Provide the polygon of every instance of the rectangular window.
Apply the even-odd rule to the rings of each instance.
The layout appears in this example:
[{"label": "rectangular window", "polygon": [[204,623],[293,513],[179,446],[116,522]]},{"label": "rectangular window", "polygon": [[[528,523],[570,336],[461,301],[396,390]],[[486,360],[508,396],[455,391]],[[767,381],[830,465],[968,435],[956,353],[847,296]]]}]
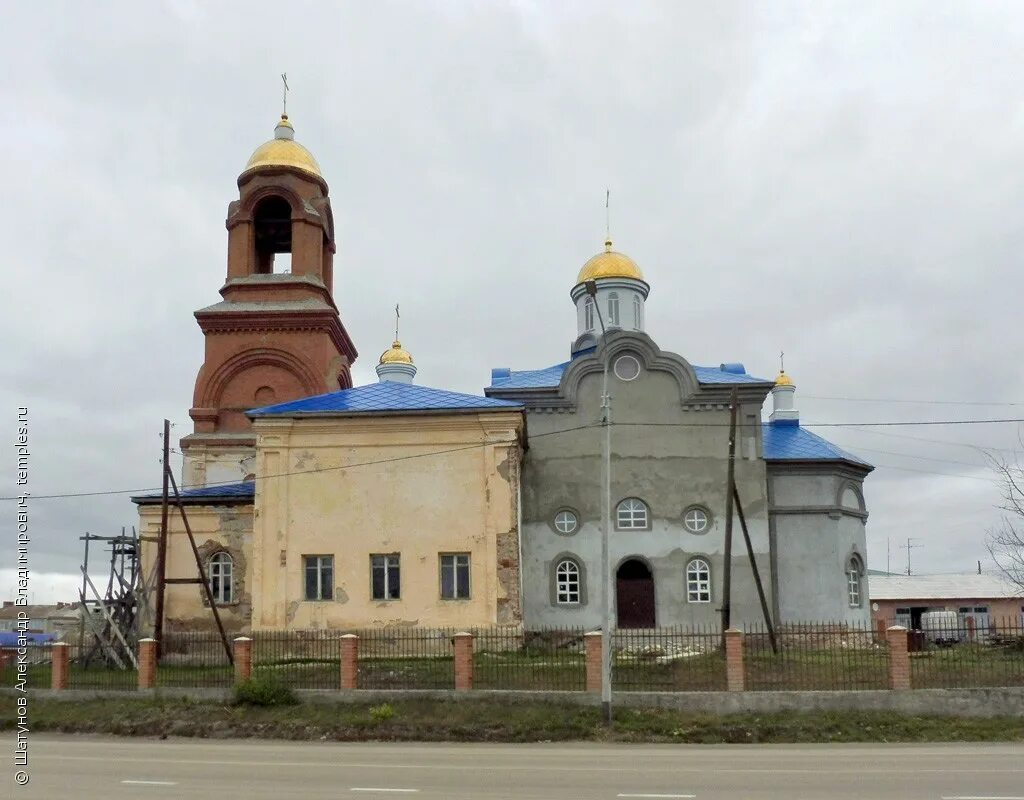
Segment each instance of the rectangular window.
[{"label": "rectangular window", "polygon": [[847,572],[848,584],[848,602],[850,607],[859,607],[861,604],[861,594],[860,575],[858,569],[852,569]]},{"label": "rectangular window", "polygon": [[305,590],[305,599],[313,601],[318,600],[333,600],[333,555],[303,555]]},{"label": "rectangular window", "polygon": [[400,561],[398,553],[388,555],[371,555],[371,574],[372,594],[373,600],[388,600],[400,598]]},{"label": "rectangular window", "polygon": [[440,559],[440,586],[442,599],[468,599],[470,595],[470,554],[441,554]]}]

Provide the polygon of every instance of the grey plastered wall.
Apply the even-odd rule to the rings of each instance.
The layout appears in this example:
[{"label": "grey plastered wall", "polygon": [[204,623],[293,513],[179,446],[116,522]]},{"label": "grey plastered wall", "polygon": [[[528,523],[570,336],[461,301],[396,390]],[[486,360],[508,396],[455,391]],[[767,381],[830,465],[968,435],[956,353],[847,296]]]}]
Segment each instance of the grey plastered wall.
[{"label": "grey plastered wall", "polygon": [[[643,366],[640,377],[628,382],[609,377],[613,403],[612,462],[612,505],[627,497],[641,498],[651,510],[650,530],[610,531],[611,570],[630,556],[647,561],[654,575],[657,625],[716,625],[720,619],[724,557],[724,529],[728,435],[728,390],[700,388],[689,364],[677,355],[661,352],[645,334],[616,334],[613,360],[624,353],[636,356]],[[601,625],[601,429],[602,352],[579,357],[565,374],[558,393],[561,403],[548,398],[532,407],[527,416],[529,443],[523,464],[523,553],[524,617],[526,626],[597,626]],[[736,475],[758,563],[770,599],[771,591],[765,463],[760,458],[760,424],[741,428]],[[733,545],[733,620],[739,623],[761,619],[761,613],[741,532],[736,524]],[[550,583],[557,556],[568,552],[587,565],[587,603],[576,606],[552,605]],[[686,564],[697,555],[711,563],[712,602],[688,603],[685,580]],[[739,420],[758,419],[768,385],[745,386]],[[697,503],[711,512],[711,526],[705,534],[692,534],[683,526],[683,510]],[[563,507],[578,513],[581,525],[572,536],[559,535],[552,526],[553,517]]]},{"label": "grey plastered wall", "polygon": [[773,571],[777,577],[777,615],[780,622],[830,621],[869,625],[870,615],[866,577],[862,574],[860,607],[850,607],[847,589],[846,568],[851,556],[857,554],[861,566],[866,566],[866,509],[863,498],[863,479],[867,470],[840,462],[801,463],[771,462],[768,467],[771,503],[771,519],[775,549]]}]

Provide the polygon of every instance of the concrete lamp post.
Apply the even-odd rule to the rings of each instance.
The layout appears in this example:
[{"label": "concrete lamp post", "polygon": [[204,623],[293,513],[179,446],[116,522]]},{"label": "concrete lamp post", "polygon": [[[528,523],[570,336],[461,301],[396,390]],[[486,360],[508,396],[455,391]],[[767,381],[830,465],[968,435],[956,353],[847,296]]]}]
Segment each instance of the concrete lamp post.
[{"label": "concrete lamp post", "polygon": [[607,725],[612,724],[612,696],[611,673],[612,645],[611,640],[611,601],[612,581],[610,571],[611,484],[610,469],[611,434],[611,397],[609,391],[609,357],[607,349],[606,330],[600,306],[597,300],[597,289],[596,280],[585,281],[586,292],[593,299],[602,333],[601,351],[603,364],[602,423],[604,430],[602,453],[602,519],[601,532],[602,623],[601,697],[604,720]]}]

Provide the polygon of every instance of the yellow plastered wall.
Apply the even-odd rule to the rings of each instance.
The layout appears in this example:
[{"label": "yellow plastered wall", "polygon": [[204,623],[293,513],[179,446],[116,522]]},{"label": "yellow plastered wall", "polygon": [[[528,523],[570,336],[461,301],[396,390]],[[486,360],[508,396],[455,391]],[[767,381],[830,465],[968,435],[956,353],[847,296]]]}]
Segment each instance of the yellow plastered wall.
[{"label": "yellow plastered wall", "polygon": [[[455,626],[514,624],[521,620],[518,523],[521,411],[483,413],[283,419],[257,419],[257,486],[253,557],[253,628],[265,629],[355,628],[388,625]],[[469,552],[471,560],[470,599],[446,601],[440,597],[439,554]],[[305,555],[334,555],[334,599],[327,601],[304,600],[303,559]],[[372,600],[371,554],[400,554],[401,599],[382,601]]]},{"label": "yellow plastered wall", "polygon": [[[223,624],[230,633],[248,629],[251,615],[251,598],[253,505],[186,505],[186,512],[205,570],[209,558],[217,552],[226,551],[233,557],[233,598],[231,603],[217,605]],[[217,626],[200,584],[172,585],[165,587],[165,630],[213,630]],[[168,511],[167,578],[195,578],[198,574],[196,562],[179,510],[172,505]],[[140,505],[140,529],[142,537],[142,563],[147,585],[153,587],[161,521],[161,505]],[[149,591],[149,602],[151,609],[155,602],[155,595]]]}]

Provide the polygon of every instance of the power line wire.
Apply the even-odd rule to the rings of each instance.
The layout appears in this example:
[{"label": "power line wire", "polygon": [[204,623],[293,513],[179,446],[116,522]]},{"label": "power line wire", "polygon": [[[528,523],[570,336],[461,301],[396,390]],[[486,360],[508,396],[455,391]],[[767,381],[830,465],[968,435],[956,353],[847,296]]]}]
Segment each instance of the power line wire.
[{"label": "power line wire", "polygon": [[820,396],[801,394],[802,398],[817,400],[850,402],[883,403],[926,405],[981,406],[1024,406],[1024,401],[969,401],[922,399],[890,398],[871,398],[836,396]]}]

